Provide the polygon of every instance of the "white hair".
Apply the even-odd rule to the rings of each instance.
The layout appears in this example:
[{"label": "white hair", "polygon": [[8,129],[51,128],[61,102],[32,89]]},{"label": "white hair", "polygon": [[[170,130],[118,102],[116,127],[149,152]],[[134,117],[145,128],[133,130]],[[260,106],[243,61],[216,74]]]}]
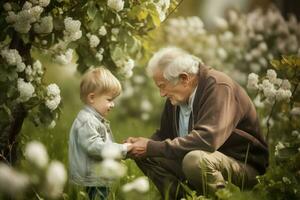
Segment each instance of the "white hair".
[{"label": "white hair", "polygon": [[199,70],[199,66],[203,65],[203,62],[198,58],[177,47],[168,47],[160,49],[157,53],[153,55],[148,64],[147,69],[149,76],[153,76],[154,73],[156,69],[162,70],[164,78],[168,80],[169,81],[176,82],[178,79],[179,75],[183,73],[184,72],[190,74],[197,74]]}]

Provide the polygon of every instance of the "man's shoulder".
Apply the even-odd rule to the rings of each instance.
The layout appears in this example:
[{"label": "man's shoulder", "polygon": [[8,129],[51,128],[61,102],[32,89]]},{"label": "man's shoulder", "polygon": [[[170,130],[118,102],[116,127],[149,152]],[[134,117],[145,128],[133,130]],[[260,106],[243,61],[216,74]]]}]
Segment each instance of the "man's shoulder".
[{"label": "man's shoulder", "polygon": [[237,87],[238,85],[232,78],[225,73],[214,69],[209,69],[205,81],[208,87],[213,87],[222,86],[227,86],[232,89]]}]

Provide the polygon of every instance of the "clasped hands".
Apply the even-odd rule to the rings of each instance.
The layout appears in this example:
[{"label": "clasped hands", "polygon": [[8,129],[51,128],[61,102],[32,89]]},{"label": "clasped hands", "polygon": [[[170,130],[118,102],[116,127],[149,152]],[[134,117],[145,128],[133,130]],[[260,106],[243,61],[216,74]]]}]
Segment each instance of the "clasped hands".
[{"label": "clasped hands", "polygon": [[128,152],[127,153],[128,157],[136,158],[140,158],[145,156],[146,154],[147,149],[147,145],[150,140],[150,139],[142,137],[129,137],[123,142],[131,145],[129,145],[127,147]]}]

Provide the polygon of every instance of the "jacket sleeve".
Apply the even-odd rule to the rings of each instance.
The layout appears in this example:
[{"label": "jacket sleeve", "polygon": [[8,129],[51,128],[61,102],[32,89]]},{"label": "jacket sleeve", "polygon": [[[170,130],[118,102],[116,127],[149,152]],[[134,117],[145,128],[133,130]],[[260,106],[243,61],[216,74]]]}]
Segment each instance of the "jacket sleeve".
[{"label": "jacket sleeve", "polygon": [[207,85],[202,95],[201,93],[202,98],[199,109],[198,114],[195,119],[197,120],[191,132],[186,137],[177,137],[173,140],[169,139],[162,141],[149,141],[147,148],[147,155],[155,157],[177,158],[181,158],[190,151],[195,150],[202,150],[211,152],[215,151],[228,139],[239,120],[237,104],[234,94],[233,89],[229,86],[225,84],[218,84],[214,81],[210,81]]},{"label": "jacket sleeve", "polygon": [[[90,120],[88,121],[83,122],[82,126],[78,129],[78,142],[79,144],[89,156],[99,159],[101,159],[102,158],[101,153],[103,148],[108,144],[105,140],[105,129],[98,126],[100,125],[96,123],[91,120]],[[126,155],[127,149],[124,145],[116,143],[110,143],[110,145],[114,145],[116,149],[117,148],[120,149],[121,154],[124,156]]]},{"label": "jacket sleeve", "polygon": [[92,121],[93,120],[89,120],[84,122],[83,122],[82,126],[78,129],[78,142],[79,144],[86,153],[90,156],[92,156],[100,159],[101,157],[101,152],[105,142],[104,141],[104,137],[100,137],[104,135],[105,135],[105,130],[99,129],[99,131],[104,131],[100,133],[97,132],[97,124]]}]

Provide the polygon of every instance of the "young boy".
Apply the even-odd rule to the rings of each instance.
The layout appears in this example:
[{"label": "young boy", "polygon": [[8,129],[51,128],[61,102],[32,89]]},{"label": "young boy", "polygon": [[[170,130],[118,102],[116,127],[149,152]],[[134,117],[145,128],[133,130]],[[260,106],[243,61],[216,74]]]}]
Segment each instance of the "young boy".
[{"label": "young boy", "polygon": [[108,181],[101,177],[98,170],[102,159],[101,152],[104,146],[108,144],[113,145],[121,150],[123,157],[130,149],[130,145],[114,143],[109,123],[105,118],[110,110],[114,107],[114,99],[121,93],[121,84],[111,72],[104,68],[100,67],[88,71],[83,77],[80,86],[80,97],[85,106],[78,114],[71,127],[69,141],[69,156],[70,178],[73,183],[80,185],[85,186],[89,197],[92,200],[96,199],[106,200],[109,192]]}]

